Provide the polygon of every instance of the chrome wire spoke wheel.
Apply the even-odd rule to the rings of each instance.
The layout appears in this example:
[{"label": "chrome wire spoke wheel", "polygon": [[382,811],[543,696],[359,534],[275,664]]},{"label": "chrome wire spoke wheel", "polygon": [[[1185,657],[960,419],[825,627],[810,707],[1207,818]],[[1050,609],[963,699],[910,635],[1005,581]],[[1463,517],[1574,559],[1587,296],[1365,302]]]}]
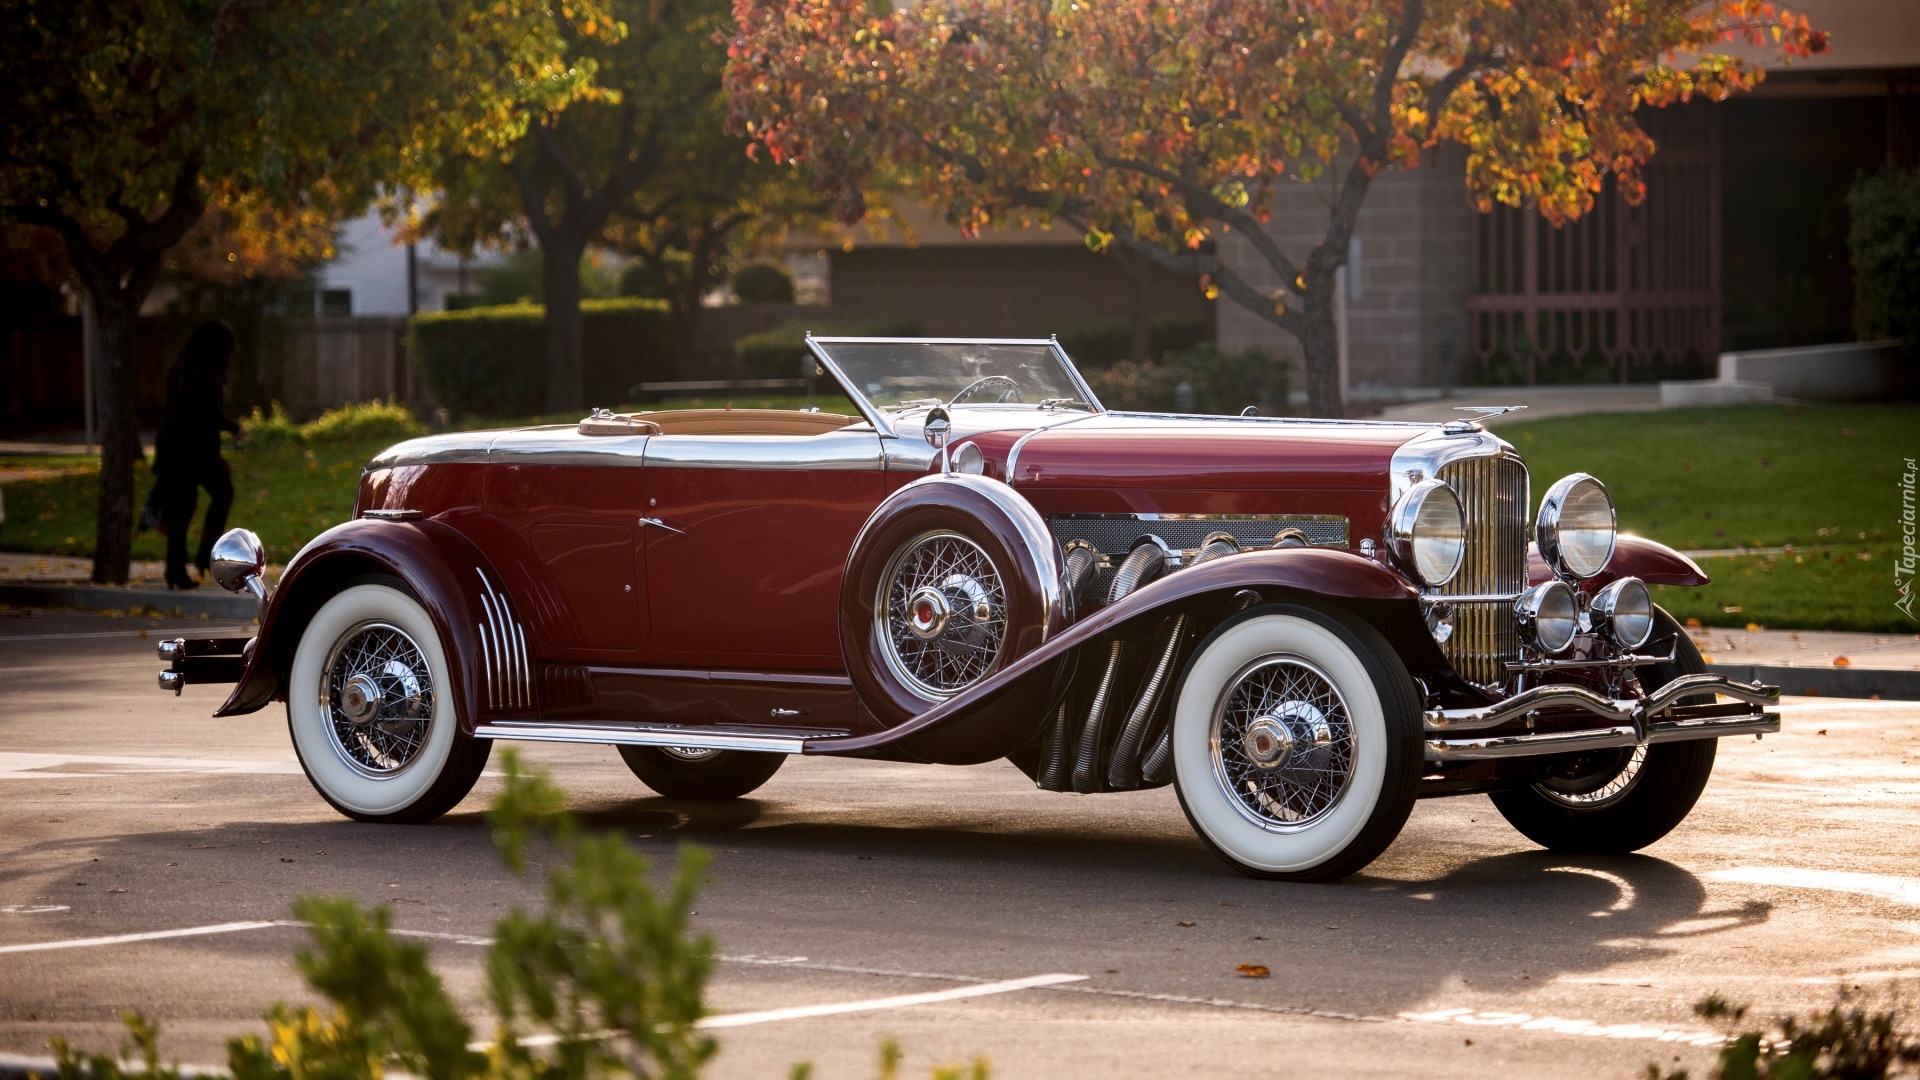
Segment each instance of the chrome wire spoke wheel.
[{"label": "chrome wire spoke wheel", "polygon": [[1351,785],[1356,754],[1355,731],[1345,702],[1328,675],[1302,657],[1263,656],[1242,668],[1224,687],[1213,714],[1212,758],[1215,780],[1241,814],[1255,825],[1273,832],[1292,832],[1310,827],[1331,813]]},{"label": "chrome wire spoke wheel", "polygon": [[929,700],[941,700],[981,680],[997,668],[1006,636],[1006,596],[1001,577],[981,547],[957,532],[939,531],[922,534],[902,546],[881,576],[875,610],[877,634],[885,660],[893,674],[917,694]]},{"label": "chrome wire spoke wheel", "polygon": [[722,752],[714,748],[678,746],[663,746],[658,749],[666,755],[676,760],[688,762],[700,762],[709,760]]},{"label": "chrome wire spoke wheel", "polygon": [[1578,759],[1574,767],[1534,785],[1534,790],[1550,801],[1577,810],[1597,809],[1625,798],[1636,786],[1647,760],[1647,747],[1639,744],[1629,752],[1612,752],[1598,760]]},{"label": "chrome wire spoke wheel", "polygon": [[433,717],[434,683],[430,665],[419,645],[405,631],[390,623],[374,621],[356,625],[339,637],[324,663],[320,702],[331,746],[344,764],[362,776],[381,780],[406,770],[419,756],[427,741]]}]

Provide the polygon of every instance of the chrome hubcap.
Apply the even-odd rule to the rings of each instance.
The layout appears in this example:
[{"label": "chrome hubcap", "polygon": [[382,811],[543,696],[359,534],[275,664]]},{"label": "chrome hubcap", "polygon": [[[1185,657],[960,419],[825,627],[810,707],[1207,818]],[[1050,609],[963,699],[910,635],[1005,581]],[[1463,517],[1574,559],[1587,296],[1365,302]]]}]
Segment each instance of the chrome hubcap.
[{"label": "chrome hubcap", "polygon": [[1293,656],[1269,656],[1253,661],[1228,681],[1214,710],[1212,743],[1215,777],[1223,793],[1242,815],[1265,830],[1280,832],[1298,831],[1318,822],[1335,808],[1351,784],[1355,754],[1354,734],[1345,703],[1327,676],[1311,663]]},{"label": "chrome hubcap", "polygon": [[904,545],[883,573],[875,606],[876,629],[885,660],[893,674],[917,694],[932,701],[945,698],[983,678],[997,667],[1005,632],[1005,595],[998,573],[981,547],[955,532],[935,532],[922,535]]},{"label": "chrome hubcap", "polygon": [[345,719],[357,726],[365,725],[376,716],[384,700],[384,696],[379,686],[372,677],[364,673],[356,673],[347,679],[340,695],[340,712]]},{"label": "chrome hubcap", "polygon": [[320,704],[326,717],[330,742],[339,758],[356,772],[379,780],[392,776],[410,766],[424,748],[432,719],[434,695],[431,672],[423,652],[409,635],[391,624],[371,622],[356,626],[340,637],[325,663]]}]

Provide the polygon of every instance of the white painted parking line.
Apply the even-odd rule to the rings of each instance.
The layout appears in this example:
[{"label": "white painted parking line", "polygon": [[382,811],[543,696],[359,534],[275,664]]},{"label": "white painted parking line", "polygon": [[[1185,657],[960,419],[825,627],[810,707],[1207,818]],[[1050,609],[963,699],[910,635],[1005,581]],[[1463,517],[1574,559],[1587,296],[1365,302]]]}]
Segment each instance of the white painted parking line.
[{"label": "white painted parking line", "polygon": [[1629,1039],[1701,1046],[1720,1045],[1726,1038],[1720,1034],[1637,1024],[1601,1024],[1594,1021],[1514,1012],[1452,1008],[1425,1012],[1397,1014],[1399,1019],[1420,1023],[1455,1023],[1478,1027],[1508,1027],[1520,1030],[1598,1038]]},{"label": "white painted parking line", "polygon": [[269,928],[285,924],[277,921],[246,921],[160,931],[0,946],[0,954],[9,954],[112,945],[148,941],[220,934]]},{"label": "white painted parking line", "polygon": [[[0,779],[43,779],[110,778],[124,776],[131,772],[162,773],[202,773],[256,775],[300,775],[301,769],[294,760],[270,761],[237,759],[116,756],[8,751],[0,751]],[[111,767],[105,770],[84,772],[61,771],[63,766]]]},{"label": "white painted parking line", "polygon": [[1087,975],[1055,973],[997,982],[983,983],[944,990],[857,1001],[839,1002],[709,1017],[698,1022],[697,1026],[704,1029],[720,1029],[771,1022],[892,1009],[993,995],[1087,980]]},{"label": "white painted parking line", "polygon": [[1703,876],[1711,881],[1840,892],[1871,896],[1911,905],[1920,905],[1920,880],[1896,876],[1802,868],[1749,866],[1708,872]]}]

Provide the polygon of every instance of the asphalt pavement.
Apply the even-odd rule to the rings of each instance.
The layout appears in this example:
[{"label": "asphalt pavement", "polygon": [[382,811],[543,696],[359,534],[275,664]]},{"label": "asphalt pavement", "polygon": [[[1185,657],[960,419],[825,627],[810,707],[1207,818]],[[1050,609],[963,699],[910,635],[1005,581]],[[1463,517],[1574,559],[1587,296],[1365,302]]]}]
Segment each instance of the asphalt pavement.
[{"label": "asphalt pavement", "polygon": [[[696,919],[721,954],[707,1000],[724,1024],[712,1077],[785,1077],[794,1061],[813,1060],[818,1077],[870,1077],[881,1038],[898,1037],[912,1077],[938,1063],[988,1058],[996,1077],[1392,1075],[1634,1077],[1650,1062],[1706,1067],[1718,1029],[1690,1009],[1710,992],[1751,1005],[1759,1016],[1829,1004],[1842,986],[1877,992],[1920,979],[1920,703],[1789,699],[1781,735],[1726,742],[1702,804],[1675,833],[1638,856],[1571,859],[1534,849],[1479,796],[1421,802],[1401,839],[1362,875],[1330,887],[1277,884],[1238,877],[1200,846],[1169,790],[1079,798],[1039,792],[1009,764],[948,769],[820,759],[793,760],[754,798],[716,807],[653,797],[606,747],[528,747],[523,756],[552,770],[590,826],[618,830],[665,870],[685,842],[715,854]],[[449,986],[484,1031],[483,942],[497,916],[537,894],[495,862],[481,814],[499,781],[490,774],[455,814],[429,827],[370,826],[341,819],[312,792],[293,759],[280,710],[214,721],[219,688],[191,688],[178,700],[154,690],[156,639],[221,630],[219,621],[0,611],[0,1053],[41,1055],[55,1033],[102,1051],[119,1045],[118,1013],[136,1008],[163,1023],[163,1051],[185,1063],[220,1064],[225,1037],[264,1030],[259,1017],[274,1000],[310,1000],[289,963],[304,931],[284,923],[301,893],[345,893],[392,906],[395,926],[430,942]],[[1239,976],[1239,964],[1266,965],[1269,978]]]}]

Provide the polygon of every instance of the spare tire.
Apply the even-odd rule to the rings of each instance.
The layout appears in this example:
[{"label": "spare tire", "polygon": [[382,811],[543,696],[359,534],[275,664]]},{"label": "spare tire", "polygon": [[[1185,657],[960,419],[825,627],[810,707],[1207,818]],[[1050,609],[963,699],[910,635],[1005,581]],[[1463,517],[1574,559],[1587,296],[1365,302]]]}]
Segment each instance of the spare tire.
[{"label": "spare tire", "polygon": [[[1007,484],[977,474],[942,474],[915,480],[894,493],[874,511],[855,540],[844,575],[840,603],[840,638],[848,672],[860,700],[882,725],[892,727],[967,692],[1065,627],[1068,618],[1060,553],[1039,513]],[[1036,733],[1055,690],[1053,679],[1039,679],[1046,689],[1013,694],[991,704],[996,722],[943,725],[941,738],[916,739],[906,748],[927,759],[960,764],[959,757],[983,762],[1004,755]]]}]

